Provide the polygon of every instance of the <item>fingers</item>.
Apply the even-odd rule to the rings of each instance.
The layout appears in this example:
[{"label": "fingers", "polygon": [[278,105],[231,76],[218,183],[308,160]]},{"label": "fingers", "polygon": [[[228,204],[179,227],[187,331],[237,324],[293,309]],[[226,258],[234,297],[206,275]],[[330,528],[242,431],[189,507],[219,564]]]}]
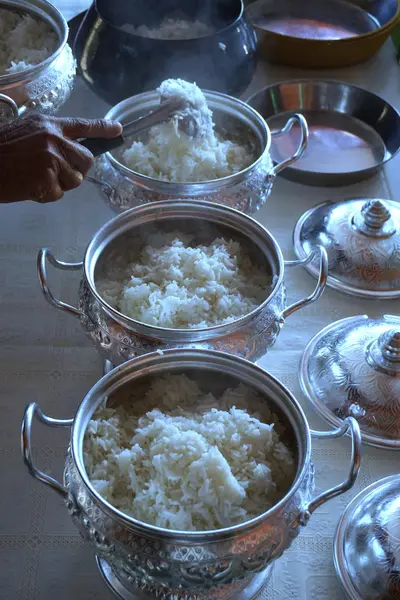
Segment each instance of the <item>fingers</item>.
[{"label": "fingers", "polygon": [[63,191],[68,191],[76,188],[80,186],[83,180],[83,175],[78,171],[72,168],[69,164],[65,162],[61,168],[58,176],[58,180],[61,187]]},{"label": "fingers", "polygon": [[48,168],[42,178],[40,185],[35,188],[34,192],[30,196],[32,200],[41,203],[47,203],[54,202],[62,198],[64,194],[64,190],[63,190],[59,181],[59,176],[52,168]]},{"label": "fingers", "polygon": [[53,202],[58,200],[63,197],[64,192],[74,189],[80,186],[83,180],[83,175],[69,164],[62,156],[57,153],[56,148],[51,151],[51,160],[32,196],[32,199],[38,202],[43,203]]},{"label": "fingers", "polygon": [[91,120],[71,118],[66,118],[64,119],[59,119],[59,124],[64,135],[72,139],[86,138],[102,138],[111,139],[116,137],[122,133],[122,127],[120,123],[106,120],[104,119],[97,119]]},{"label": "fingers", "polygon": [[112,138],[121,134],[122,128],[120,124],[104,120],[64,119],[39,115],[32,115],[0,128],[0,175],[0,203],[4,197],[6,202],[18,201],[30,199],[41,203],[54,202],[63,196],[64,192],[79,187],[92,165],[94,158],[89,150],[75,141],[87,137]]},{"label": "fingers", "polygon": [[84,178],[92,166],[93,162],[93,156],[89,150],[83,146],[71,140],[64,139],[60,143],[60,151],[71,167],[81,173]]}]

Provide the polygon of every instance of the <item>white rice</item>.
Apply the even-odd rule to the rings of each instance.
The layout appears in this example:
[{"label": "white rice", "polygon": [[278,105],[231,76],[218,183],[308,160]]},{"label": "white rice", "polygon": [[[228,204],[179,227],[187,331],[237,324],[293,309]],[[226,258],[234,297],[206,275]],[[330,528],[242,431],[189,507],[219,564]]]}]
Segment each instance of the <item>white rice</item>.
[{"label": "white rice", "polygon": [[122,29],[127,32],[136,35],[149,38],[168,40],[179,40],[199,38],[213,34],[216,30],[212,27],[198,20],[192,21],[181,19],[166,18],[158,27],[152,28],[142,25],[135,27],[129,24],[124,25]]},{"label": "white rice", "polygon": [[185,111],[187,116],[192,116],[196,123],[200,123],[199,134],[194,137],[189,136],[179,129],[177,117],[173,118],[168,122],[152,127],[149,132],[147,142],[135,141],[122,154],[122,160],[132,171],[157,179],[172,182],[196,182],[219,179],[240,171],[247,167],[254,162],[255,158],[249,148],[229,140],[223,139],[214,131],[214,124],[212,118],[212,111],[208,108],[205,96],[197,86],[179,79],[175,80],[170,79],[162,83],[158,90],[161,98],[177,96],[186,99],[189,109]]},{"label": "white rice", "polygon": [[147,245],[141,251],[138,258],[126,265],[125,269],[114,268],[113,263],[103,279],[96,282],[97,289],[107,303],[128,317],[150,325],[178,329],[202,328],[229,323],[251,312],[264,301],[269,294],[272,278],[260,267],[253,265],[249,257],[237,242],[220,238],[207,245],[191,245],[189,237],[181,234],[169,235],[173,239],[157,247]]},{"label": "white rice", "polygon": [[170,529],[192,531],[216,529],[244,522],[264,512],[276,504],[290,488],[295,476],[295,460],[288,448],[282,443],[276,430],[284,430],[276,417],[263,406],[268,422],[248,413],[245,407],[262,403],[260,397],[254,392],[241,385],[234,390],[227,389],[219,400],[210,394],[204,395],[196,382],[183,375],[169,375],[154,380],[143,400],[154,409],[139,417],[121,407],[113,408],[101,407],[89,424],[84,439],[84,461],[88,476],[95,490],[111,504],[126,514],[146,523]]},{"label": "white rice", "polygon": [[59,43],[58,37],[49,25],[44,21],[36,19],[28,14],[23,14],[5,9],[0,9],[0,74],[20,72],[40,63],[56,51]]}]

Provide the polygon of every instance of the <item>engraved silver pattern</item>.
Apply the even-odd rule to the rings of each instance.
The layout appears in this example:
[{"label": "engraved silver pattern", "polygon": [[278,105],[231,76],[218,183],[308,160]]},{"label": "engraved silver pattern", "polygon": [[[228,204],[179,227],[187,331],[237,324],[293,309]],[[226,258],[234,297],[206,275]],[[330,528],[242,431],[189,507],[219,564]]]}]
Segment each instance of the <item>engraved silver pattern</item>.
[{"label": "engraved silver pattern", "polygon": [[[271,192],[275,177],[272,171],[272,162],[268,153],[254,169],[249,179],[235,185],[210,193],[202,192],[191,195],[183,195],[174,191],[174,185],[170,184],[171,189],[170,193],[162,193],[155,190],[146,188],[137,184],[119,171],[117,167],[112,164],[107,156],[102,156],[97,159],[95,165],[95,178],[108,205],[117,213],[146,203],[172,199],[180,199],[189,201],[200,197],[204,200],[221,204],[241,211],[248,215],[257,211],[265,202]],[[198,185],[201,191],[202,186]]]},{"label": "engraved silver pattern", "polygon": [[[322,252],[320,259],[321,276],[313,294],[287,307],[284,285],[285,264],[279,247],[269,232],[253,220],[238,211],[207,202],[194,201],[188,204],[182,200],[150,204],[125,212],[112,220],[96,233],[87,249],[79,294],[78,309],[55,299],[49,289],[46,271],[46,261],[60,269],[82,269],[82,263],[64,263],[56,259],[48,249],[41,249],[38,258],[38,273],[43,292],[49,303],[78,317],[86,334],[104,358],[108,360],[115,366],[142,354],[172,348],[197,348],[224,351],[256,362],[275,341],[288,315],[318,300],[325,287],[327,267],[326,252]],[[140,232],[141,239],[146,239],[155,224],[158,233],[183,227],[193,235],[204,235],[209,243],[217,236],[223,235],[228,239],[239,235],[240,243],[261,265],[267,263],[271,279],[270,289],[266,290],[266,299],[257,309],[232,323],[212,328],[179,330],[150,326],[128,318],[106,303],[97,290],[96,282],[103,265],[124,255],[127,243],[132,245]]]},{"label": "engraved silver pattern", "polygon": [[280,316],[285,306],[285,292],[282,284],[270,304],[268,304],[258,319],[245,326],[239,327],[233,332],[225,335],[216,335],[211,339],[202,339],[194,334],[192,342],[169,342],[160,336],[156,339],[135,332],[123,326],[110,316],[107,313],[92,293],[86,279],[82,278],[79,295],[79,308],[83,313],[80,319],[84,332],[102,356],[115,366],[140,355],[159,350],[165,350],[171,348],[201,348],[207,350],[218,350],[239,356],[255,362],[274,344],[284,323]]},{"label": "engraved silver pattern", "polygon": [[[254,110],[239,100],[221,93],[205,92],[208,104],[213,111],[217,130],[222,132],[225,138],[239,141],[248,146],[249,150],[256,158],[252,164],[241,172],[213,181],[193,183],[172,183],[143,176],[126,167],[122,158],[122,153],[127,144],[120,149],[97,158],[95,164],[95,177],[89,180],[97,184],[108,205],[117,213],[146,203],[174,199],[179,199],[189,201],[197,198],[235,208],[247,214],[254,213],[264,204],[270,193],[277,173],[300,157],[304,151],[308,138],[307,123],[302,115],[293,114],[280,133],[287,133],[296,122],[300,122],[301,132],[301,139],[299,147],[293,155],[274,167],[270,155],[271,133],[264,119]],[[114,107],[107,113],[106,118],[128,122],[146,114],[157,107],[159,103],[159,95],[155,92],[147,92],[125,100]]]},{"label": "engraved silver pattern", "polygon": [[380,598],[387,600],[398,600],[400,596],[400,475],[395,475],[380,480],[363,490],[349,505],[339,523],[335,536],[334,553],[335,566],[339,577],[349,598],[353,600],[376,600]]},{"label": "engraved silver pattern", "polygon": [[358,420],[365,443],[384,448],[400,449],[400,317],[386,315],[381,319],[373,319],[362,315],[337,321],[320,331],[308,344],[302,358],[300,368],[300,381],[303,391],[319,414],[330,423],[337,426],[344,417],[352,416]]},{"label": "engraved silver pattern", "polygon": [[[73,421],[70,445],[65,462],[64,485],[60,484],[47,474],[38,470],[33,461],[31,438],[32,420],[34,416],[47,425],[59,427],[71,426],[72,420],[59,420],[47,417],[36,403],[31,403],[25,411],[21,437],[24,461],[32,476],[52,487],[66,502],[69,513],[82,536],[93,548],[97,556],[107,562],[118,579],[127,590],[143,589],[153,598],[181,600],[214,598],[220,600],[226,600],[249,584],[252,578],[265,569],[289,547],[316,508],[352,487],[357,477],[360,464],[360,438],[358,426],[354,419],[348,420],[340,430],[314,435],[335,438],[345,434],[350,427],[352,438],[352,454],[350,462],[350,473],[346,481],[313,498],[314,472],[311,461],[311,437],[306,418],[299,404],[286,388],[270,375],[250,362],[223,353],[198,350],[168,350],[161,355],[154,353],[135,359],[110,372],[91,389],[80,405]],[[236,385],[240,382],[256,389],[263,399],[267,400],[269,409],[280,414],[285,429],[284,438],[296,457],[297,468],[296,475],[284,497],[268,511],[249,522],[216,531],[192,532],[170,531],[135,521],[108,504],[96,493],[86,475],[83,457],[83,443],[87,424],[100,404],[111,394],[116,401],[140,404],[140,411],[144,410],[142,393],[136,396],[130,392],[144,373],[151,378],[167,373],[189,371],[201,378],[203,391],[213,393],[224,377],[227,385]]]},{"label": "engraved silver pattern", "polygon": [[167,543],[143,534],[137,535],[116,524],[101,508],[79,479],[79,475],[69,453],[66,465],[65,482],[70,492],[76,497],[79,508],[73,519],[83,538],[92,545],[96,555],[106,560],[125,587],[137,586],[163,600],[173,597],[177,600],[208,599],[210,591],[217,592],[215,598],[223,600],[247,586],[251,578],[274,560],[278,559],[298,535],[301,528],[299,518],[302,508],[311,500],[314,484],[311,468],[294,497],[278,514],[257,529],[232,540],[203,544]]},{"label": "engraved silver pattern", "polygon": [[[67,43],[68,33],[68,26],[63,16],[46,0],[33,0],[29,2],[25,0],[14,0],[13,5],[16,9],[27,10],[39,18],[45,19],[51,26],[60,39],[60,46],[53,55],[38,65],[23,72],[10,75],[0,75],[0,93],[6,96],[16,103],[19,109],[19,115],[22,116],[37,112],[51,115],[57,112],[65,103],[68,99],[74,86],[76,71],[76,63],[71,48]],[[10,111],[5,109],[5,104],[0,99],[0,124],[5,123],[14,118]]]},{"label": "engraved silver pattern", "polygon": [[[392,299],[400,297],[400,209],[397,202],[376,199],[368,200],[363,199],[321,204],[307,211],[299,220],[294,229],[294,246],[297,255],[302,258],[318,245],[323,245],[327,250],[329,262],[328,285],[345,293],[360,296],[384,299]],[[317,267],[314,261],[305,267],[312,275],[317,276]]]}]

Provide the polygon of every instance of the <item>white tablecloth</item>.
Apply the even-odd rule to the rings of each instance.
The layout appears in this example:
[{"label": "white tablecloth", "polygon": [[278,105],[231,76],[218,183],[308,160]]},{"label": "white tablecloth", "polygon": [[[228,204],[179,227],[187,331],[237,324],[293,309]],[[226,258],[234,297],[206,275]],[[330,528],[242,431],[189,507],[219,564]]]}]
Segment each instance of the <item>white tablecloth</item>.
[{"label": "white tablecloth", "polygon": [[[91,236],[112,214],[90,184],[84,183],[81,188],[54,205],[42,206],[30,203],[0,207],[0,276],[1,280],[0,341],[0,369],[2,386],[0,402],[0,468],[2,487],[0,498],[0,600],[111,600],[112,596],[104,585],[96,568],[92,552],[80,540],[61,501],[49,489],[30,478],[22,462],[19,446],[20,423],[26,403],[35,400],[51,417],[71,417],[85,394],[102,374],[102,362],[74,319],[49,307],[42,296],[37,282],[35,261],[38,249],[43,246],[51,247],[58,256],[67,260],[80,260]],[[293,545],[276,564],[272,578],[262,596],[263,600],[342,600],[344,595],[337,581],[332,562],[332,539],[338,519],[352,497],[369,483],[399,470],[399,454],[364,447],[361,475],[353,490],[321,507]],[[330,322],[347,316],[364,313],[374,316],[398,311],[399,302],[360,301],[328,289],[319,302],[289,318],[276,345],[260,364],[282,380],[298,398],[308,414],[312,428],[324,429],[324,423],[311,412],[299,389],[297,370],[301,353],[310,337]],[[398,186],[400,160],[393,160],[385,175],[352,187],[337,189],[308,188],[282,180],[277,181],[267,205],[256,216],[277,237],[286,258],[293,257],[291,246],[292,229],[298,217],[307,209],[322,200],[361,197],[399,198]],[[393,48],[389,43],[378,57],[365,65],[339,72],[331,72],[329,76],[363,85],[380,94],[395,105],[400,105],[400,71],[395,61]],[[347,438],[341,441],[313,441],[313,458],[316,465],[318,489],[323,490],[347,477],[350,443]],[[34,425],[35,462],[43,469],[60,479],[67,440],[67,432]],[[70,101],[63,111],[64,115],[98,116],[104,114],[106,106],[79,81]],[[287,274],[289,300],[297,299],[310,293],[316,282],[299,267]],[[76,303],[78,275],[65,272],[60,275],[51,273],[53,290],[64,300]],[[269,82],[306,75],[292,70],[262,66],[253,86],[258,89]]]}]

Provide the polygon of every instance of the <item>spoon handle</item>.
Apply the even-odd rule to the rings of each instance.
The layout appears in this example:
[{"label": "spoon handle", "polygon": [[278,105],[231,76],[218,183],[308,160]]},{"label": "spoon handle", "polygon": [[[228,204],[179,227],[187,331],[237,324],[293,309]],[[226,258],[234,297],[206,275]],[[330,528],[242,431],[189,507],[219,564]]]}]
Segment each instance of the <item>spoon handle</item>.
[{"label": "spoon handle", "polygon": [[82,146],[86,147],[93,155],[95,158],[105,153],[115,149],[123,145],[125,141],[124,137],[121,135],[116,138],[111,139],[97,138],[90,138],[84,139],[79,142]]},{"label": "spoon handle", "polygon": [[93,138],[82,139],[79,143],[88,149],[95,157],[117,148],[125,143],[125,138],[132,136],[153,126],[169,120],[177,111],[181,109],[181,103],[168,101],[162,103],[153,111],[146,115],[124,125],[123,128],[123,134],[118,137],[113,139]]}]

